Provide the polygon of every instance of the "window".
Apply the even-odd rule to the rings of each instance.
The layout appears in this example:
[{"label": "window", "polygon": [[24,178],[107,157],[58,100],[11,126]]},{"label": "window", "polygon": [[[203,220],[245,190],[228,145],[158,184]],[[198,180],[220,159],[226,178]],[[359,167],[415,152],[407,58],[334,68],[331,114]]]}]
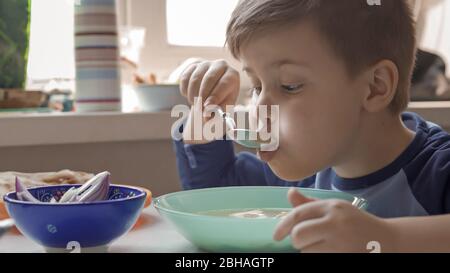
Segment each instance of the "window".
[{"label": "window", "polygon": [[[436,1],[436,4],[430,7],[426,15],[424,32],[421,41],[421,46],[426,49],[436,52],[440,55],[446,60],[447,64],[450,64],[450,0],[444,0],[442,1]],[[448,75],[450,76],[450,68],[447,68]]]},{"label": "window", "polygon": [[226,26],[233,10],[237,4],[238,0],[175,0],[167,0],[167,31],[168,43],[173,45],[188,46],[222,47],[225,42],[225,36]]},{"label": "window", "polygon": [[74,10],[74,4],[73,0],[33,0],[31,3],[31,15],[30,40],[28,70],[28,83],[29,87],[38,82],[47,82],[52,79],[73,79],[75,74],[74,69],[74,22],[73,16]]}]

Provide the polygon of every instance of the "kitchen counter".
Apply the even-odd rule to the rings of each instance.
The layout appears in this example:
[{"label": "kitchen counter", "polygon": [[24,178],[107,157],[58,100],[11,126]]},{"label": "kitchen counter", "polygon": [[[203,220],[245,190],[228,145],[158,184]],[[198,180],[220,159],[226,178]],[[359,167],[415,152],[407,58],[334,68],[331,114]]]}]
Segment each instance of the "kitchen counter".
[{"label": "kitchen counter", "polygon": [[[144,224],[133,230],[112,244],[108,251],[114,253],[120,252],[145,253],[186,253],[199,252],[199,250],[177,232],[171,224],[159,216],[153,205],[144,210],[141,217],[144,217]],[[23,236],[14,234],[10,232],[0,238],[0,253],[5,252],[13,252],[40,253],[45,252],[44,248]]]},{"label": "kitchen counter", "polygon": [[[103,142],[163,140],[170,140],[171,125],[178,119],[171,117],[171,111],[163,111],[161,112],[146,112],[128,113],[114,112],[82,113],[16,114],[0,115],[0,131],[3,135],[0,139],[0,147],[26,146],[47,145],[93,143]],[[416,112],[428,120],[438,124],[448,130],[450,126],[450,102],[411,102],[407,111]]]},{"label": "kitchen counter", "polygon": [[170,111],[148,113],[142,112],[132,113],[110,112],[88,113],[60,113],[14,114],[0,115],[0,131],[2,135],[0,139],[0,147],[24,146],[47,145],[70,144],[127,141],[140,141],[170,139],[170,131],[172,124],[177,119],[171,118]]}]

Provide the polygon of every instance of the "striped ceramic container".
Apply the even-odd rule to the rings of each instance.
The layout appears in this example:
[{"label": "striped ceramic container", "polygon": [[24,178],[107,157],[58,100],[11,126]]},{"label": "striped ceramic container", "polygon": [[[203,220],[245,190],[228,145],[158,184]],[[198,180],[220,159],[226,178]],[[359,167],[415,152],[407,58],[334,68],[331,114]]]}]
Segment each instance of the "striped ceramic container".
[{"label": "striped ceramic container", "polygon": [[120,71],[119,62],[118,30],[116,16],[116,4],[115,0],[75,0],[75,36],[76,80],[76,104],[75,108],[77,112],[106,111],[117,111],[121,109]]}]

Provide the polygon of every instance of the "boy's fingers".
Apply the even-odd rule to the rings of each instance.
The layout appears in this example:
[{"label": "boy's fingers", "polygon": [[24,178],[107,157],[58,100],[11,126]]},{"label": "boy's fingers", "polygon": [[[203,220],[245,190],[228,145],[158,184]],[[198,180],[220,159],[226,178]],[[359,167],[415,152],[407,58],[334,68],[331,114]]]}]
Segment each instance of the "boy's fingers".
[{"label": "boy's fingers", "polygon": [[233,99],[237,98],[240,83],[239,74],[233,69],[228,68],[225,72],[208,97],[205,102],[205,106],[208,105],[220,105],[223,107],[224,102],[234,104]]},{"label": "boy's fingers", "polygon": [[325,213],[326,204],[322,201],[316,201],[314,202],[310,202],[303,205],[295,208],[284,218],[279,222],[275,230],[273,238],[278,241],[283,239],[290,234],[294,226],[302,222],[307,220],[314,219],[322,217]]},{"label": "boy's fingers", "polygon": [[197,67],[197,63],[194,63],[184,70],[180,78],[180,90],[181,94],[185,97],[187,97],[188,91],[188,87],[191,76]]},{"label": "boy's fingers", "polygon": [[291,188],[288,192],[288,199],[290,203],[291,203],[293,207],[296,207],[306,203],[316,200],[305,196],[299,192],[299,190],[295,188]]},{"label": "boy's fingers", "polygon": [[295,248],[301,250],[324,240],[325,240],[324,235],[328,234],[327,229],[328,227],[325,218],[318,218],[316,219],[309,220],[298,224],[292,229],[291,236],[292,243]]},{"label": "boy's fingers", "polygon": [[226,63],[222,61],[217,61],[212,63],[211,67],[209,69],[205,74],[202,82],[199,89],[199,96],[205,99],[207,99],[221,78],[225,73],[227,69]]},{"label": "boy's fingers", "polygon": [[196,68],[193,72],[190,78],[188,86],[187,95],[188,99],[191,104],[194,102],[194,98],[199,96],[199,92],[200,86],[203,80],[204,76],[208,70],[210,65],[211,64],[207,62],[203,62],[199,64],[198,64]]}]

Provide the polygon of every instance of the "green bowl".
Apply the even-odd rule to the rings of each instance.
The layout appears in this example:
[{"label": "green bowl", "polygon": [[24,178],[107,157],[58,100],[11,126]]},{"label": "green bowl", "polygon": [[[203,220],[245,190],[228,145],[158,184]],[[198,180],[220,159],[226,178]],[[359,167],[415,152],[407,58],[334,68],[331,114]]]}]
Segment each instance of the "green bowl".
[{"label": "green bowl", "polygon": [[[295,251],[292,246],[289,237],[280,242],[276,242],[272,238],[275,227],[280,220],[279,218],[244,218],[204,215],[205,211],[226,210],[257,209],[292,209],[287,199],[287,193],[290,187],[276,187],[262,186],[260,187],[231,187],[213,188],[176,192],[156,198],[154,202],[155,207],[162,216],[172,222],[177,230],[188,240],[200,249],[210,252],[290,252]],[[336,199],[347,200],[360,209],[365,209],[367,205],[366,200],[341,192],[302,188],[297,189],[306,196],[318,199]]]}]

